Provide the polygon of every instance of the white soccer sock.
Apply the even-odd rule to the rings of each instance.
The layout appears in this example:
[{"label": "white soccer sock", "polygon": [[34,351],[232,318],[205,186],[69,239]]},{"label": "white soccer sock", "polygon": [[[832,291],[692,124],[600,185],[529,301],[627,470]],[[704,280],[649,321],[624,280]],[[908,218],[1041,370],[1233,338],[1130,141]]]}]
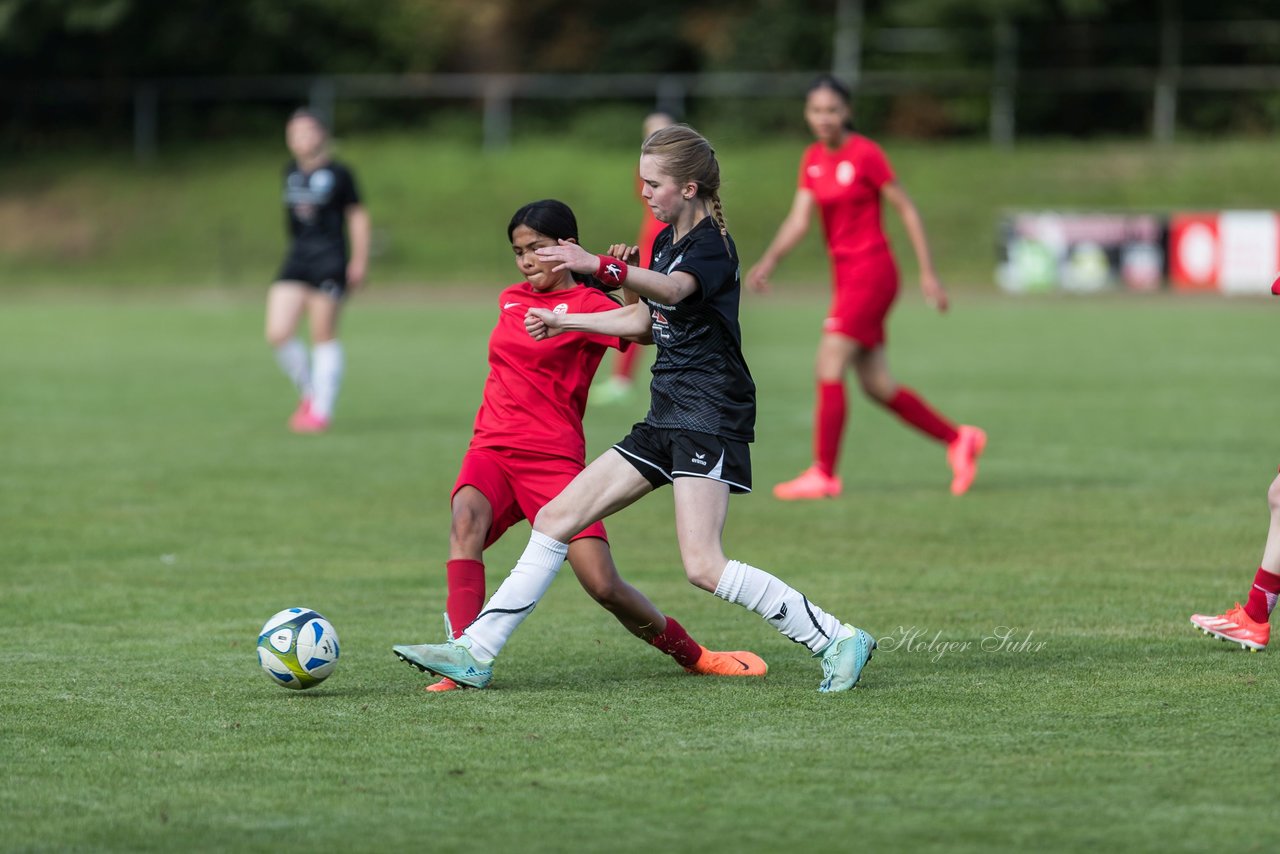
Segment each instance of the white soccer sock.
[{"label": "white soccer sock", "polygon": [[312,398],[311,411],[320,418],[328,419],[332,417],[340,387],[345,365],[344,352],[341,344],[337,339],[313,345],[312,354],[314,373],[314,393]]},{"label": "white soccer sock", "polygon": [[811,602],[802,594],[767,572],[738,561],[729,560],[714,593],[718,597],[742,606],[762,616],[784,635],[817,654],[842,633],[840,621]]},{"label": "white soccer sock", "polygon": [[568,545],[534,531],[526,548],[516,566],[495,592],[479,615],[465,631],[475,657],[482,660],[496,658],[511,635],[546,592],[566,558]]},{"label": "white soccer sock", "polygon": [[307,397],[312,395],[310,370],[306,348],[298,338],[292,337],[274,349],[277,362],[281,369],[298,390],[300,395]]}]

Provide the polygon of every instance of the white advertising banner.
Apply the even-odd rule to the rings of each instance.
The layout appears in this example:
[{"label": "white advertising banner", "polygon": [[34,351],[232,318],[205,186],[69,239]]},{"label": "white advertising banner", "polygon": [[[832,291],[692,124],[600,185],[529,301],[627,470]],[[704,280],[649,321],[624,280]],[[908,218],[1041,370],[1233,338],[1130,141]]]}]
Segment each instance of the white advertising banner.
[{"label": "white advertising banner", "polygon": [[1225,294],[1270,295],[1270,286],[1280,268],[1280,224],[1274,211],[1223,211],[1218,218],[1219,257],[1218,282],[1219,290]]}]

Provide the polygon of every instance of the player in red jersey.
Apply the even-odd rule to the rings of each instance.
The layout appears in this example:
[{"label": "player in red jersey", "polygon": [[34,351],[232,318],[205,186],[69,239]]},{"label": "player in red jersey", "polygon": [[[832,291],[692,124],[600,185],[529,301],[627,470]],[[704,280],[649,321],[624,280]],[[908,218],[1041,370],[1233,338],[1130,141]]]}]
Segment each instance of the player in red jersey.
[{"label": "player in red jersey", "polygon": [[817,141],[805,151],[792,207],[767,250],[746,276],[752,291],[767,292],[771,273],[783,257],[797,245],[806,233],[815,207],[820,213],[833,272],[834,297],[824,325],[816,363],[817,391],[813,465],[794,480],[776,485],[774,495],[784,501],[839,496],[842,486],[836,472],[847,410],[844,375],[851,366],[864,393],[914,428],[945,445],[953,476],[950,490],[958,496],[969,490],[987,435],[977,427],[954,425],[911,389],[898,384],[889,372],[885,351],[885,321],[899,290],[898,272],[880,220],[882,198],[899,212],[920,266],[922,290],[927,301],[942,313],[948,308],[947,296],[934,270],[918,210],[896,180],[882,149],[869,139],[851,131],[849,92],[835,77],[822,76],[809,88],[804,115]]},{"label": "player in red jersey", "polygon": [[[616,354],[613,360],[613,368],[609,379],[592,392],[590,400],[593,405],[609,406],[629,400],[632,393],[637,360],[644,350],[639,347],[631,347]],[[643,185],[637,175],[637,195],[643,204],[644,212],[638,237],[639,265],[647,268],[651,263],[653,243],[666,224],[656,218],[648,204],[644,202],[642,191]],[[646,117],[643,124],[643,131],[645,140],[659,129],[675,124],[674,116],[662,111],[655,111]],[[623,292],[626,303],[630,305],[639,299],[638,295],[624,288]]]},{"label": "player in red jersey", "polygon": [[[1239,603],[1222,615],[1192,614],[1191,623],[1207,634],[1223,640],[1241,644],[1242,648],[1257,651],[1264,650],[1269,641],[1269,618],[1280,597],[1280,476],[1276,476],[1268,490],[1268,501],[1270,513],[1270,524],[1261,562],[1244,606]],[[1271,285],[1272,295],[1280,295],[1280,276]]]},{"label": "player in red jersey", "polygon": [[[330,424],[344,371],[345,355],[337,335],[338,315],[348,293],[361,287],[367,271],[371,226],[351,169],[329,157],[327,128],[315,114],[298,109],[286,124],[286,143],[294,159],[287,165],[284,192],[290,238],[289,252],[268,294],[265,335],[281,368],[298,389],[299,403],[288,424],[297,433],[323,433]],[[308,313],[312,343],[311,358],[296,333],[303,312]]]},{"label": "player in red jersey", "polygon": [[[629,341],[616,336],[575,334],[537,342],[525,332],[524,317],[534,307],[558,313],[592,313],[616,309],[619,305],[597,288],[585,286],[535,255],[537,248],[556,245],[558,240],[577,241],[577,222],[570,208],[557,200],[543,200],[523,206],[513,217],[507,229],[518,269],[528,280],[505,289],[498,297],[499,319],[489,340],[489,372],[470,444],[454,487],[447,573],[446,627],[450,639],[460,636],[480,612],[486,594],[483,551],[519,520],[530,519],[584,468],[586,450],[582,420],[591,381],[607,348],[627,349]],[[604,526],[598,522],[575,536],[566,556],[583,588],[634,634],[664,652],[692,673],[762,677],[768,668],[753,652],[711,652],[694,641],[675,619],[664,615],[644,595],[620,578],[611,555]],[[426,689],[432,691],[454,690],[459,685],[445,677]],[[619,255],[635,247],[618,247]]]},{"label": "player in red jersey", "polygon": [[1233,608],[1220,615],[1193,614],[1190,619],[1193,625],[1205,633],[1225,641],[1234,642],[1251,651],[1261,651],[1268,645],[1270,632],[1269,619],[1280,595],[1280,475],[1270,485],[1267,496],[1270,513],[1270,523],[1261,561],[1244,606],[1237,602]]},{"label": "player in red jersey", "polygon": [[[1208,635],[1239,644],[1250,651],[1261,651],[1268,645],[1270,632],[1269,619],[1280,597],[1280,476],[1276,476],[1268,490],[1268,502],[1270,513],[1270,524],[1261,562],[1244,606],[1237,602],[1233,608],[1220,615],[1192,614],[1191,623]],[[1271,294],[1280,296],[1280,276],[1271,285]]]}]

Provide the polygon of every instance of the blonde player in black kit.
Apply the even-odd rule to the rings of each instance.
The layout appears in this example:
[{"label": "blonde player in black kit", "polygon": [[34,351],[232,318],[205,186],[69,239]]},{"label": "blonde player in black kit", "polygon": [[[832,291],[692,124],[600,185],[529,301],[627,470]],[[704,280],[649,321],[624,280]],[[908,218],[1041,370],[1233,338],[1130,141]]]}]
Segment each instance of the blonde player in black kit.
[{"label": "blonde player in black kit", "polygon": [[754,439],[755,387],[741,351],[739,259],[725,225],[719,197],[719,166],[709,142],[686,125],[677,125],[654,132],[644,143],[640,163],[643,196],[659,220],[669,224],[654,243],[652,269],[629,268],[617,259],[619,245],[599,257],[570,242],[535,250],[542,260],[558,262],[556,269],[592,274],[608,284],[623,284],[643,297],[639,303],[612,311],[586,315],[530,309],[525,326],[536,340],[571,331],[634,337],[650,333],[657,347],[649,413],[624,439],[591,463],[536,515],[530,542],[514,569],[461,637],[446,644],[395,646],[397,655],[422,669],[473,687],[484,687],[492,677],[492,663],[512,633],[542,597],[565,559],[568,540],[590,524],[630,505],[659,486],[673,485],[678,546],[689,582],[717,596],[750,609],[822,660],[821,693],[845,691],[855,686],[876,645],[870,634],[830,615],[772,574],[726,556],[721,542],[730,493],[751,491],[750,443]]},{"label": "blonde player in black kit", "polygon": [[[337,338],[338,316],[346,294],[362,286],[367,268],[371,224],[350,169],[329,157],[327,128],[317,116],[305,110],[297,110],[286,124],[286,143],[294,158],[286,167],[284,191],[290,247],[277,279],[269,290],[266,315],[266,340],[274,348],[278,364],[298,390],[299,402],[288,424],[297,433],[319,433],[328,430],[345,368],[344,352]],[[295,335],[304,310],[309,318],[312,348],[311,354]]]}]

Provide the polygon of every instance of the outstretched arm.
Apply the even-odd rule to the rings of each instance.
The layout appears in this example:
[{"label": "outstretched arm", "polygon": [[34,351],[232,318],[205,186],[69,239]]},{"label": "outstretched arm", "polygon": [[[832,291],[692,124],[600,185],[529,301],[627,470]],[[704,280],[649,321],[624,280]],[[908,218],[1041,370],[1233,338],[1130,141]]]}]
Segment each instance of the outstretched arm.
[{"label": "outstretched arm", "polygon": [[[694,276],[679,270],[669,275],[639,267],[630,267],[625,282],[626,288],[640,295],[667,305],[673,305],[698,291],[698,283]],[[557,262],[554,272],[566,269],[582,274],[596,275],[601,265],[601,257],[589,252],[576,243],[560,240],[557,246],[539,248],[535,250],[540,260]],[[611,247],[610,256],[617,257],[613,251],[618,245]]]},{"label": "outstretched arm", "polygon": [[941,312],[945,312],[949,306],[946,292],[938,278],[933,266],[922,221],[914,204],[903,188],[896,183],[892,182],[882,186],[881,193],[894,207],[901,218],[915,252],[921,277],[921,288],[927,302]]},{"label": "outstretched arm", "polygon": [[647,304],[638,303],[609,311],[593,313],[560,314],[544,309],[531,308],[525,316],[525,327],[529,334],[537,340],[545,339],[566,331],[578,331],[641,341],[645,341],[651,332],[651,318]]},{"label": "outstretched arm", "polygon": [[763,293],[768,291],[770,287],[769,278],[776,266],[803,238],[807,232],[811,220],[814,201],[812,194],[809,190],[801,188],[796,191],[790,211],[779,228],[773,240],[760,259],[747,273],[747,285],[753,291]]}]

